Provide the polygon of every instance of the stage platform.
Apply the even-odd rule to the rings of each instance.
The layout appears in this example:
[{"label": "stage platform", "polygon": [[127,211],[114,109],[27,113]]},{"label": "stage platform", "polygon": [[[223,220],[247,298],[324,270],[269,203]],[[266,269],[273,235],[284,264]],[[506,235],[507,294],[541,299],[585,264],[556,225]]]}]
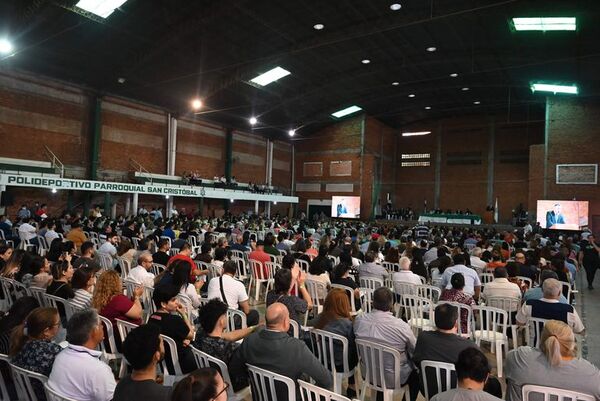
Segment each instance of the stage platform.
[{"label": "stage platform", "polygon": [[[446,226],[459,227],[467,227],[477,229],[495,228],[498,231],[512,231],[522,227],[515,227],[511,225],[505,224],[481,224],[477,225],[473,224],[466,224],[444,223],[425,223],[426,226],[433,227],[438,226],[442,227]],[[409,220],[387,219],[376,219],[375,222],[379,225],[393,225],[413,227],[420,223],[416,220]]]}]

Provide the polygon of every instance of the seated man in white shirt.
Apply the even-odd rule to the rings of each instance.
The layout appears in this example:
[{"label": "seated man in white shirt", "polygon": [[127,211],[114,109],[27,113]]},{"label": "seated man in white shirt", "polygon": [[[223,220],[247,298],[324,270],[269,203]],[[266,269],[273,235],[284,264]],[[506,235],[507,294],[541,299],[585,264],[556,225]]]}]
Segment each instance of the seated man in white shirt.
[{"label": "seated man in white shirt", "polygon": [[484,269],[486,268],[487,264],[485,261],[481,260],[481,256],[483,252],[483,251],[480,247],[476,247],[472,249],[470,259],[470,263],[472,267]]},{"label": "seated man in white shirt", "polygon": [[403,292],[398,288],[396,288],[396,282],[408,283],[418,285],[422,285],[421,277],[410,270],[411,262],[409,258],[404,256],[399,259],[400,271],[393,273],[392,277],[394,284],[395,292],[399,293]]},{"label": "seated man in white shirt", "polygon": [[130,270],[129,274],[126,279],[132,281],[136,282],[138,284],[150,287],[153,287],[155,275],[149,271],[152,269],[153,258],[151,253],[147,251],[143,251],[138,258],[138,266]]},{"label": "seated man in white shirt", "polygon": [[111,401],[116,384],[113,374],[109,365],[100,360],[102,352],[95,350],[104,338],[104,329],[96,311],[93,308],[75,313],[67,323],[67,335],[66,339],[70,344],[56,356],[48,382],[48,386],[63,397],[80,401]]},{"label": "seated man in white shirt", "polygon": [[454,266],[446,268],[441,278],[440,284],[441,288],[452,289],[451,278],[454,273],[462,273],[465,279],[465,286],[463,291],[468,294],[473,296],[474,300],[478,300],[481,289],[481,282],[477,273],[474,269],[465,266],[465,259],[462,254],[458,254],[453,257]]},{"label": "seated man in white shirt", "polygon": [[236,280],[235,277],[237,270],[237,263],[234,261],[228,261],[223,264],[223,274],[219,277],[215,277],[210,280],[208,287],[208,299],[216,298],[228,304],[229,308],[237,310],[240,309],[246,314],[248,326],[253,326],[259,324],[259,315],[257,311],[249,308],[249,298],[244,285],[241,281]]},{"label": "seated man in white shirt", "polygon": [[498,267],[494,269],[494,280],[486,284],[483,291],[483,299],[489,299],[493,297],[512,298],[520,300],[521,298],[521,291],[518,285],[509,281],[507,269],[504,267]]},{"label": "seated man in white shirt", "polygon": [[37,245],[37,236],[36,229],[33,225],[29,224],[30,218],[23,218],[21,224],[18,229],[19,236],[22,241],[29,240],[29,243]]}]

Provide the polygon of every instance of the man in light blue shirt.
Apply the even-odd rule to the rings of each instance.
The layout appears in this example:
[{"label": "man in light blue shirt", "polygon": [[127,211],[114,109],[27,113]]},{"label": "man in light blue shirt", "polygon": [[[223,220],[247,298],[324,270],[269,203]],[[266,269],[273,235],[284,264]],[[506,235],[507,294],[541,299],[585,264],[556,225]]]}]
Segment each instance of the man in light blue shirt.
[{"label": "man in light blue shirt", "polygon": [[465,279],[465,286],[463,291],[468,294],[473,296],[474,299],[478,299],[481,291],[481,283],[478,274],[474,269],[470,268],[465,265],[465,259],[462,254],[458,254],[453,257],[454,266],[447,268],[442,275],[440,284],[441,288],[452,289],[451,278],[454,273],[462,273]]},{"label": "man in light blue shirt", "polygon": [[[558,279],[557,275],[554,271],[550,270],[542,270],[540,278],[541,281],[539,286],[526,291],[523,297],[523,303],[529,300],[539,300],[543,298],[543,292],[542,287],[544,280],[551,278]],[[559,300],[560,303],[568,304],[567,299],[561,293]]]}]

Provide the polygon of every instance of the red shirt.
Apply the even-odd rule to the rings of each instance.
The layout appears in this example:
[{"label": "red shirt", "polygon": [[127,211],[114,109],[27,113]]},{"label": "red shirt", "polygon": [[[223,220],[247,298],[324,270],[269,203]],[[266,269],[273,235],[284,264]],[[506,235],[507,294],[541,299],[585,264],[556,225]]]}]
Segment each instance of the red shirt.
[{"label": "red shirt", "polygon": [[113,297],[106,306],[104,306],[100,312],[100,315],[104,316],[110,320],[114,327],[116,327],[116,323],[115,319],[119,319],[127,321],[138,325],[142,324],[142,319],[132,319],[126,316],[126,313],[134,306],[134,302],[130,300],[127,296],[120,294]]},{"label": "red shirt", "polygon": [[254,260],[261,262],[261,263],[263,270],[263,277],[268,277],[269,273],[269,269],[267,267],[264,263],[265,262],[270,262],[271,258],[269,254],[263,251],[265,250],[260,250],[256,249],[258,250],[253,251],[249,254],[248,258]]},{"label": "red shirt", "polygon": [[196,280],[196,276],[194,273],[195,270],[197,270],[196,265],[193,260],[190,257],[180,253],[178,253],[170,258],[168,262],[167,267],[174,262],[178,260],[182,260],[186,261],[190,264],[191,268],[190,279],[192,283]]}]

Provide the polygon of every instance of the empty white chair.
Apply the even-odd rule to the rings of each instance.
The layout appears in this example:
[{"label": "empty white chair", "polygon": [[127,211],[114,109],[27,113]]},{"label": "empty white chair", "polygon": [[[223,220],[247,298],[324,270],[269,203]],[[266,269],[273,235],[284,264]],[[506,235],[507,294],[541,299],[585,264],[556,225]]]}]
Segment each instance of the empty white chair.
[{"label": "empty white chair", "polygon": [[498,376],[502,378],[503,372],[503,350],[508,344],[507,332],[508,320],[508,313],[504,310],[487,306],[480,306],[474,305],[472,309],[477,322],[477,327],[473,332],[476,344],[480,345],[481,341],[490,343],[492,353],[496,353]]},{"label": "empty white chair", "polygon": [[[429,401],[432,397],[438,393],[443,392],[456,387],[456,383],[455,364],[428,360],[423,360],[421,363],[421,369],[420,374],[423,379],[424,395],[426,400]],[[436,384],[435,388],[430,387],[431,383],[428,382],[428,375],[432,370],[435,375]],[[454,373],[454,384],[453,381],[453,371]]]},{"label": "empty white chair", "polygon": [[299,386],[302,401],[350,401],[350,399],[344,396],[340,395],[341,391],[337,391],[333,392],[322,388],[310,383],[304,381],[299,379],[297,382]]},{"label": "empty white chair", "polygon": [[567,300],[567,302],[571,303],[572,301],[571,296],[572,298],[573,292],[573,291],[570,283],[561,281],[560,282],[562,286],[562,293],[565,297]]},{"label": "empty white chair", "polygon": [[307,279],[305,282],[306,288],[313,302],[313,308],[318,314],[322,312],[323,305],[322,304],[328,292],[327,288],[327,284],[323,282]]},{"label": "empty white chair", "polygon": [[39,384],[43,389],[43,385],[47,383],[48,379],[47,377],[39,373],[27,370],[19,367],[13,364],[10,364],[10,368],[12,372],[16,391],[20,401],[40,401],[35,392],[33,384],[36,380]]},{"label": "empty white chair", "polygon": [[[406,394],[408,400],[409,390],[409,385],[402,386],[400,379],[400,367],[401,355],[399,351],[393,348],[377,343],[365,340],[356,339],[357,348],[361,363],[361,372],[364,377],[359,394],[360,400],[364,400],[367,388],[377,391],[383,391],[384,401],[393,401],[395,393],[399,393],[402,400]],[[385,378],[385,360],[391,360],[393,368],[391,370],[394,374],[392,383],[388,383]]]},{"label": "empty white chair", "polygon": [[543,399],[543,401],[595,401],[596,399],[593,395],[567,390],[557,388],[527,384],[522,386],[522,401],[531,401]]},{"label": "empty white chair", "polygon": [[397,302],[395,307],[396,311],[396,317],[402,317],[402,312],[406,307],[406,303],[405,296],[418,296],[418,287],[416,284],[399,281],[393,281],[394,293],[396,297]]},{"label": "empty white chair", "polygon": [[433,304],[428,299],[416,296],[407,295],[403,297],[404,301],[404,305],[407,309],[407,321],[416,335],[420,331],[427,331],[436,329],[433,319]]},{"label": "empty white chair", "polygon": [[[355,373],[355,368],[350,369],[349,364],[349,348],[348,339],[344,336],[323,330],[315,329],[311,329],[311,335],[314,341],[313,344],[315,346],[316,356],[325,367],[332,372],[333,380],[333,389],[337,394],[342,394],[342,381]],[[341,371],[337,369],[335,362],[335,348],[334,343],[340,344],[342,353],[341,357],[342,361]]]},{"label": "empty white chair", "polygon": [[[248,364],[247,364],[252,392],[252,399],[255,401],[296,401],[295,382],[290,378],[261,368]],[[285,385],[287,396],[283,394],[280,394],[281,399],[279,399],[275,390],[275,383],[278,382]]]},{"label": "empty white chair", "polygon": [[115,319],[118,334],[121,341],[122,342],[124,342],[128,334],[134,329],[138,327],[136,324],[119,319]]}]

